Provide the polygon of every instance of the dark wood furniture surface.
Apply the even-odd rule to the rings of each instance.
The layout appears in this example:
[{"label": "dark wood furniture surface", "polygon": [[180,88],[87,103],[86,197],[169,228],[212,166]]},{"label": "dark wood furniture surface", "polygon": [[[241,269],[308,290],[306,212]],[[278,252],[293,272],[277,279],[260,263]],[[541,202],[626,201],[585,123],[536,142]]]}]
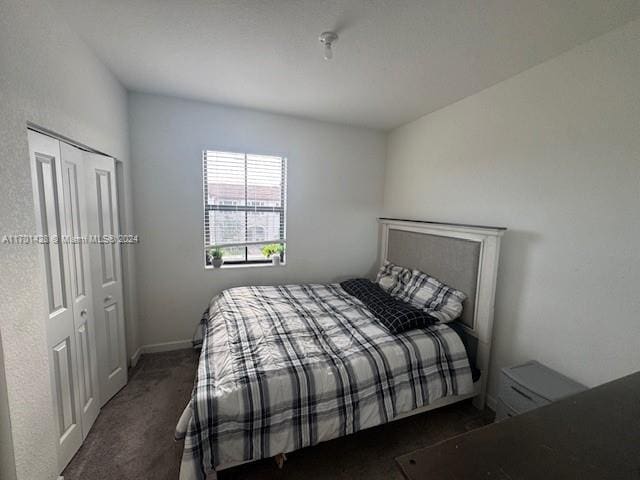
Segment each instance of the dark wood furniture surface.
[{"label": "dark wood furniture surface", "polygon": [[640,480],[640,372],[638,372],[535,410],[453,438],[435,445],[398,457],[397,462],[407,480],[507,480],[545,480],[564,479],[587,480],[595,479]]}]

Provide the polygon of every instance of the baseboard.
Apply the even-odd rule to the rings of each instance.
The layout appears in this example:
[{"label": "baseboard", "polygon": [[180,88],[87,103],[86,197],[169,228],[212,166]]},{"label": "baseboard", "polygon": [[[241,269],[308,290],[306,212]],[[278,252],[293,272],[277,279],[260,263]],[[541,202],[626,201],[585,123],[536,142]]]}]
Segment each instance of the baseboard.
[{"label": "baseboard", "polygon": [[486,397],[486,404],[488,408],[495,412],[496,411],[497,403],[497,402],[496,398],[487,394]]},{"label": "baseboard", "polygon": [[143,347],[139,347],[130,358],[130,364],[131,368],[134,368],[137,364],[142,354],[142,351]]},{"label": "baseboard", "polygon": [[140,348],[142,354],[151,353],[155,353],[164,352],[183,349],[192,348],[193,343],[191,339],[186,340],[180,340],[176,341],[153,344],[144,345]]},{"label": "baseboard", "polygon": [[180,340],[178,341],[166,342],[162,343],[143,345],[136,350],[130,358],[130,367],[133,368],[137,365],[142,355],[148,353],[157,353],[185,349],[193,347],[193,340]]}]

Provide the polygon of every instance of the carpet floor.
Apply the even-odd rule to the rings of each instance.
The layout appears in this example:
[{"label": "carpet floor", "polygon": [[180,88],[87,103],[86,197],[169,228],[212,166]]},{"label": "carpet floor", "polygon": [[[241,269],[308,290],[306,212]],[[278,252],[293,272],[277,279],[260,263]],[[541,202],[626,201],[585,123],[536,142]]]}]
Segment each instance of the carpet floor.
[{"label": "carpet floor", "polygon": [[[65,480],[178,480],[182,444],[173,440],[175,426],[190,397],[197,363],[197,353],[191,350],[144,355],[136,367],[131,371],[128,385],[105,405],[81,448],[63,473]],[[283,469],[278,470],[273,459],[268,459],[220,472],[218,480],[302,480],[346,479],[399,480],[403,478],[394,461],[395,457],[485,425],[493,420],[493,412],[476,410],[469,401],[461,403],[363,431],[356,434],[290,453]]]}]

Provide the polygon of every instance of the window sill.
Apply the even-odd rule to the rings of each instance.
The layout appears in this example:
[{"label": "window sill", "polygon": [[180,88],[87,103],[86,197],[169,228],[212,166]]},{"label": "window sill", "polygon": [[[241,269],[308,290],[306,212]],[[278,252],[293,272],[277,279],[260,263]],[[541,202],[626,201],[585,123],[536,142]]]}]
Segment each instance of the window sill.
[{"label": "window sill", "polygon": [[258,268],[275,268],[286,267],[286,261],[277,265],[270,263],[243,264],[224,264],[218,268],[208,265],[205,266],[205,270],[226,270],[235,269]]}]

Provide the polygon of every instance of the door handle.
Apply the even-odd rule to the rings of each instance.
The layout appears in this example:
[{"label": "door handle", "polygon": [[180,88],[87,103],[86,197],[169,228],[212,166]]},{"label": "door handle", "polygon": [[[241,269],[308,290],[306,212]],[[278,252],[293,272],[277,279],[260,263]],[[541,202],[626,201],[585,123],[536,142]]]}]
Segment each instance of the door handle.
[{"label": "door handle", "polygon": [[80,315],[83,317],[86,316],[88,312],[87,313],[87,309],[83,309],[80,311]]},{"label": "door handle", "polygon": [[112,300],[113,298],[113,296],[111,295],[109,295],[104,298],[104,303],[106,303]]}]

